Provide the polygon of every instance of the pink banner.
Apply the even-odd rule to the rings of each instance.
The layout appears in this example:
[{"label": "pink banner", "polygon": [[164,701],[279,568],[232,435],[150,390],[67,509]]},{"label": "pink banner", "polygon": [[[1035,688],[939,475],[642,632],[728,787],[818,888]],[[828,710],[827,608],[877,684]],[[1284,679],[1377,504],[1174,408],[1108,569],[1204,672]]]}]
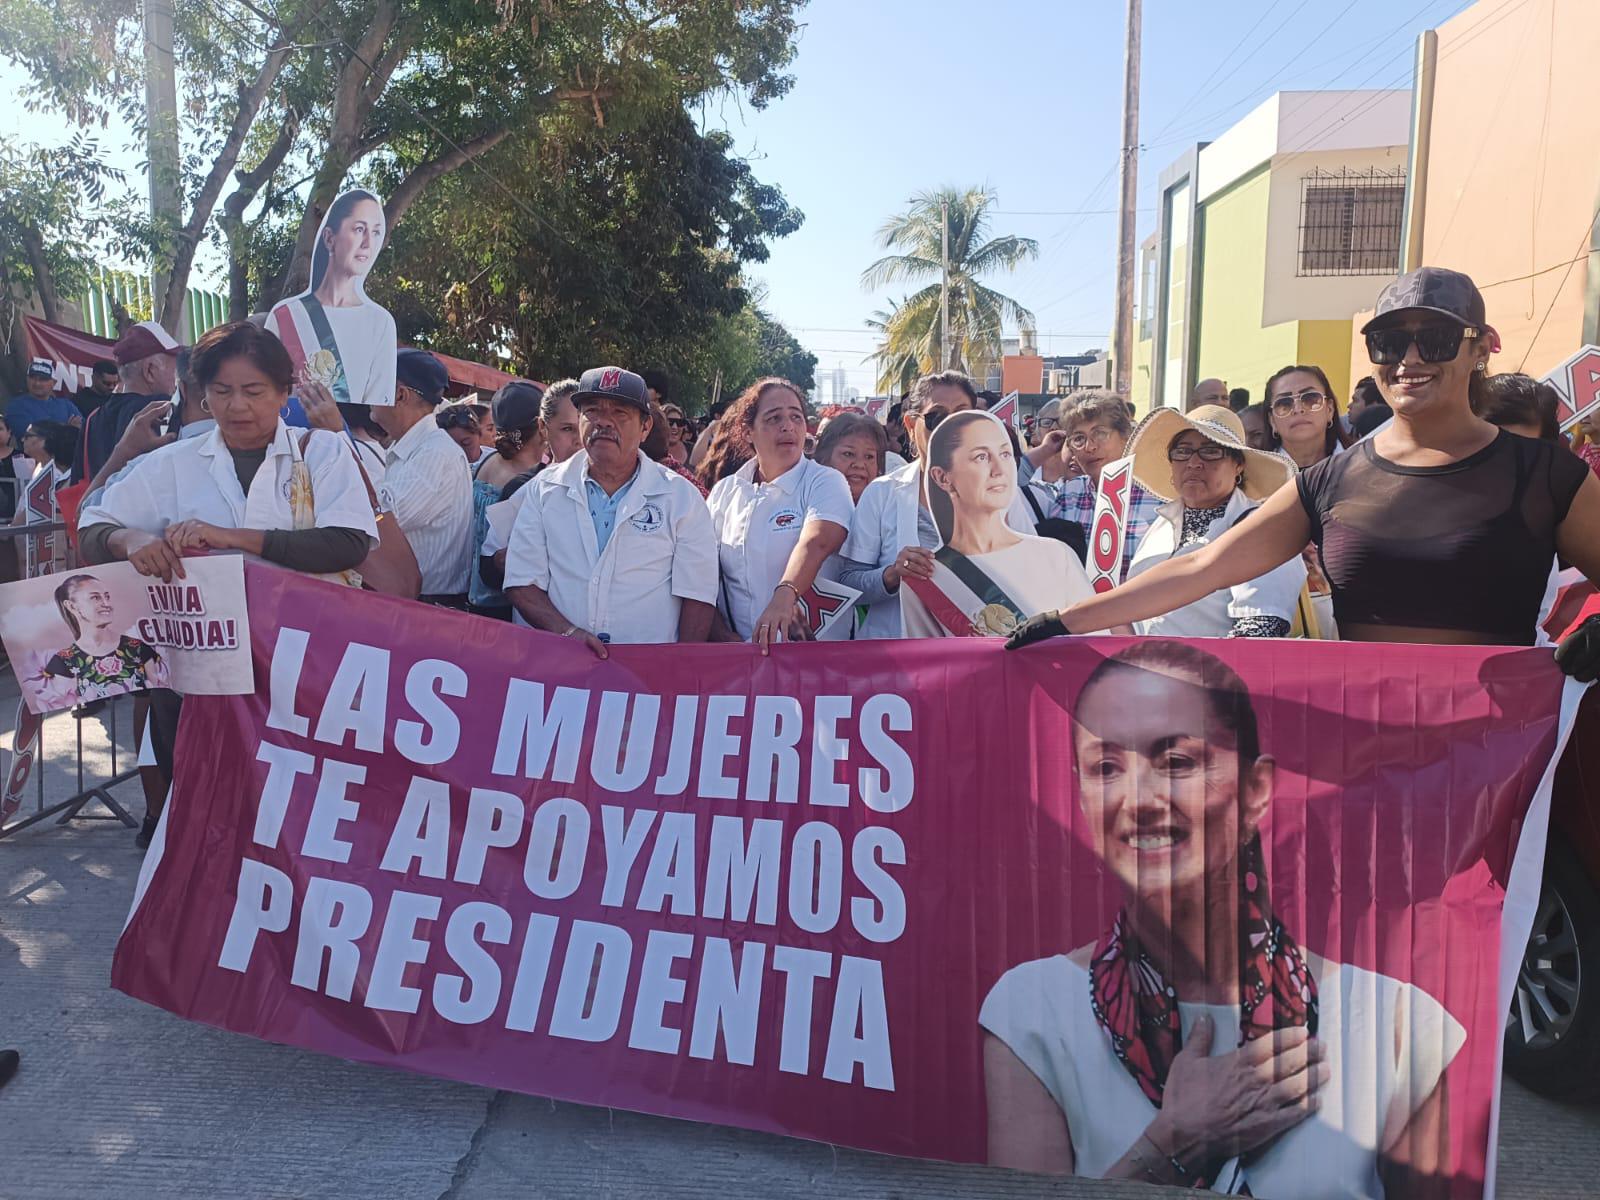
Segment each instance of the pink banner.
[{"label": "pink banner", "polygon": [[760,1129],[905,1155],[1196,1183],[1269,1197],[1480,1195],[1488,1166],[1509,975],[1526,938],[1548,803],[1546,771],[1564,736],[1563,683],[1544,652],[1248,641],[1065,640],[1011,654],[987,639],[785,646],[615,647],[603,663],[573,642],[502,625],[251,566],[247,581],[258,695],[186,700],[173,794],[114,961],[113,986],[180,1015],[261,1038],[494,1087]]}]

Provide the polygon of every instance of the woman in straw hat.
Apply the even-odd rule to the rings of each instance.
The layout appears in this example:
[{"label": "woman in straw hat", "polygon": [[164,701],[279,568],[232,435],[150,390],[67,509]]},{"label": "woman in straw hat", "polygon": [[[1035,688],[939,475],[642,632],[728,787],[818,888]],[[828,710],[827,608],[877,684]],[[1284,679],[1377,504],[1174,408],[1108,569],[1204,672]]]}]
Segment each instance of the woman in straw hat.
[{"label": "woman in straw hat", "polygon": [[[1129,581],[1160,563],[1206,547],[1251,514],[1258,505],[1293,476],[1294,466],[1282,456],[1249,448],[1241,420],[1227,408],[1207,404],[1185,415],[1172,408],[1159,408],[1141,423],[1129,444],[1135,481],[1162,501],[1157,518],[1139,542],[1127,573]],[[1288,637],[1306,577],[1305,565],[1297,557],[1253,579],[1222,588],[1169,613],[1134,623],[1137,634],[1195,637]]]}]

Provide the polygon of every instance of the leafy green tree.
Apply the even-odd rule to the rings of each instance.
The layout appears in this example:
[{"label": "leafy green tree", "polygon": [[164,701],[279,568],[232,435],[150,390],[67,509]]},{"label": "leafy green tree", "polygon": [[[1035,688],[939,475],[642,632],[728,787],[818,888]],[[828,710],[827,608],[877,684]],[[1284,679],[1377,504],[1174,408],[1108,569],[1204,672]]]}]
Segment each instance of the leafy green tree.
[{"label": "leafy green tree", "polygon": [[721,371],[724,392],[766,370],[809,371],[814,363],[780,325],[754,309],[742,276],[743,264],[766,260],[769,241],[798,229],[802,218],[777,189],[758,181],[722,132],[703,134],[681,109],[672,108],[601,128],[572,114],[554,113],[535,137],[499,148],[484,164],[516,190],[516,201],[464,171],[439,182],[395,231],[386,267],[369,281],[374,296],[394,313],[402,339],[471,358],[504,362],[534,378],[559,378],[603,362],[664,371],[678,383],[675,394],[697,406]]},{"label": "leafy green tree", "polygon": [[107,183],[120,181],[121,175],[103,164],[95,140],[78,135],[66,147],[43,149],[0,139],[0,328],[4,329],[9,366],[7,385],[18,389],[26,365],[21,315],[33,302],[48,321],[61,322],[61,297],[81,294],[87,287],[93,262],[86,249],[99,235],[104,218],[101,209]]},{"label": "leafy green tree", "polygon": [[[915,195],[907,211],[887,219],[877,235],[883,249],[895,251],[872,264],[862,275],[862,286],[870,291],[892,283],[927,283],[886,314],[881,313],[869,324],[882,338],[877,354],[881,389],[903,390],[906,377],[947,366],[963,370],[998,359],[1003,326],[1032,324],[1033,316],[1025,307],[981,281],[996,272],[1008,272],[1039,255],[1037,241],[1013,235],[989,236],[989,212],[996,198],[993,190],[944,188]],[[950,347],[941,346],[941,296],[943,211],[948,207]]]},{"label": "leafy green tree", "polygon": [[[393,230],[430,187],[506,144],[526,142],[557,113],[580,114],[598,128],[638,111],[674,110],[708,95],[733,91],[758,108],[788,90],[799,0],[278,0],[175,0],[175,48],[182,94],[184,212],[142,222],[129,210],[127,232],[144,240],[152,260],[172,272],[161,319],[174,323],[197,246],[210,235],[235,256],[278,245],[290,220],[289,250],[275,279],[234,263],[234,309],[245,307],[239,290],[253,285],[252,303],[264,303],[305,285],[315,233],[332,199],[357,175],[381,175],[387,182],[387,221]],[[0,9],[0,56],[25,68],[37,102],[88,125],[117,110],[143,127],[140,6],[130,0],[8,0]],[[492,172],[476,173],[478,190],[495,186]],[[255,204],[260,224],[247,228],[244,213]],[[215,212],[231,176],[238,186]]]}]

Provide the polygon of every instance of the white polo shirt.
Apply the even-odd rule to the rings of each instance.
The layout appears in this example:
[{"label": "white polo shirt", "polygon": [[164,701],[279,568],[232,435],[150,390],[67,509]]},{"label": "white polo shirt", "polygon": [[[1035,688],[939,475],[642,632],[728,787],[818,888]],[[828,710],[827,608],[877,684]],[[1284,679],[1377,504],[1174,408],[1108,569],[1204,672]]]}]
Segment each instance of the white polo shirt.
[{"label": "white polo shirt", "polygon": [[430,414],[417,422],[388,448],[382,484],[377,487],[380,498],[405,534],[419,563],[422,596],[466,594],[473,549],[471,533],[473,514],[471,468],[458,445]]},{"label": "white polo shirt", "polygon": [[[840,555],[859,563],[875,565],[881,570],[891,565],[903,547],[920,545],[917,519],[922,481],[918,462],[912,461],[871,481],[861,495],[849,525],[850,532]],[[870,606],[856,637],[868,639],[894,639],[903,635],[898,591]],[[1007,515],[1007,525],[1017,532],[1031,536],[1036,531],[1033,516],[1018,487]]]},{"label": "white polo shirt", "polygon": [[756,620],[769,603],[805,526],[813,521],[828,521],[848,532],[855,511],[849,486],[840,472],[802,457],[797,464],[774,481],[755,482],[757,463],[754,459],[714,486],[708,501],[718,540],[722,583],[722,606],[734,631],[746,641],[751,638]]},{"label": "white polo shirt", "polygon": [[532,584],[547,593],[554,606],[571,622],[616,644],[661,644],[676,642],[682,600],[715,603],[718,589],[717,539],[706,503],[689,480],[658,465],[640,452],[638,473],[617,510],[615,524],[604,551],[600,551],[586,492],[588,454],[581,452],[561,464],[548,467],[516,494],[525,496],[510,534],[505,575],[505,589]]},{"label": "white polo shirt", "polygon": [[290,429],[280,420],[264,460],[251,482],[248,495],[241,489],[233,461],[218,429],[164,446],[139,458],[103,488],[96,502],[85,507],[80,515],[80,528],[106,521],[159,536],[172,523],[194,518],[222,528],[261,530],[292,530],[294,526],[289,500],[291,469],[299,438],[305,437],[304,459],[311,477],[316,528],[357,528],[376,540],[377,528],[366,486],[348,443],[341,435],[321,430]]}]

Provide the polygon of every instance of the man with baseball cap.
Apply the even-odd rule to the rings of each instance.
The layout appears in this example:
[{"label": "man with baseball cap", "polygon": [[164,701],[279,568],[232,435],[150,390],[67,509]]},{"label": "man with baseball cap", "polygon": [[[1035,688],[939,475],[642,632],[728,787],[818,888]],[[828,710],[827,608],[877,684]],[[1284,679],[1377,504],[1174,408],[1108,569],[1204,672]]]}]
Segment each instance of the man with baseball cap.
[{"label": "man with baseball cap", "polygon": [[116,363],[122,390],[99,405],[86,425],[74,471],[74,481],[94,478],[111,458],[119,441],[133,419],[155,401],[174,401],[177,384],[177,359],[181,346],[158,322],[146,321],[130,326],[114,345],[111,357]]},{"label": "man with baseball cap", "polygon": [[614,366],[585,371],[572,401],[579,413],[582,450],[562,464],[547,468],[524,488],[530,494],[513,525],[507,555],[504,589],[519,613],[536,628],[579,639],[604,659],[608,644],[706,641],[711,629],[719,579],[717,542],[709,510],[693,483],[650,460],[640,448],[651,427],[650,402],[644,378]]},{"label": "man with baseball cap", "polygon": [[26,392],[10,400],[5,411],[5,418],[15,441],[19,443],[28,426],[40,420],[80,425],[83,417],[70,399],[55,396],[54,366],[49,358],[32,358],[26,372]]},{"label": "man with baseball cap", "polygon": [[421,574],[421,601],[454,608],[465,608],[472,550],[471,533],[473,511],[471,469],[456,442],[436,422],[433,414],[450,382],[445,366],[433,355],[422,350],[402,349],[397,353],[395,404],[371,406],[371,416],[390,439],[383,479],[378,491],[383,510],[392,514],[414,551]]}]

